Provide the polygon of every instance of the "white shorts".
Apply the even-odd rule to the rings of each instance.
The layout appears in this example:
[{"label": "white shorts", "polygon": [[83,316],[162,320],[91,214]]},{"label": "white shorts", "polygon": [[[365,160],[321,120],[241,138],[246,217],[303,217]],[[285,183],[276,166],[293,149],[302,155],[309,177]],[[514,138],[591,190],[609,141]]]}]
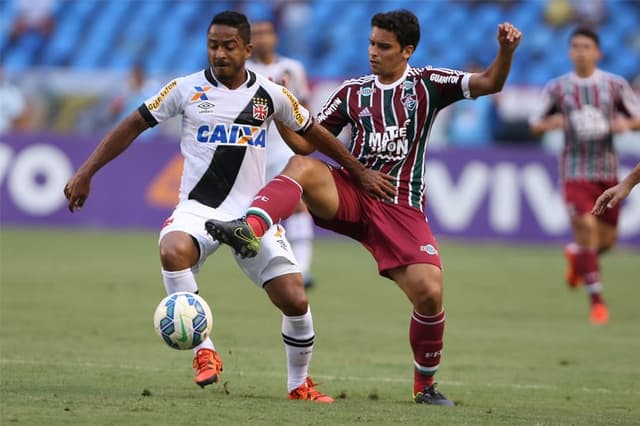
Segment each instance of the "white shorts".
[{"label": "white shorts", "polygon": [[[301,273],[297,264],[290,245],[286,238],[284,228],[279,225],[273,225],[262,237],[259,253],[256,257],[244,259],[234,253],[235,260],[243,272],[257,285],[261,287],[268,281],[279,276],[292,273]],[[190,200],[179,204],[165,223],[160,232],[159,241],[169,232],[180,231],[187,233],[197,240],[200,250],[200,257],[197,263],[191,268],[196,274],[205,260],[219,248],[221,244],[207,233],[204,226],[206,220],[213,218],[224,220],[232,220],[213,209]]]}]

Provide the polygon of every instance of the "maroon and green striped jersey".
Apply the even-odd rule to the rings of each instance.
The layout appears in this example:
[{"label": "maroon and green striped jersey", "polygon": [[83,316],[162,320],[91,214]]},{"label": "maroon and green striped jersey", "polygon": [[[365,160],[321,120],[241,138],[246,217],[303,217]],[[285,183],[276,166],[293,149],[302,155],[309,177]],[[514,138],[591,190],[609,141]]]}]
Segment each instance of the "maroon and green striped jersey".
[{"label": "maroon and green striped jersey", "polygon": [[461,71],[433,67],[416,68],[408,66],[403,76],[392,84],[382,84],[375,74],[345,81],[337,88],[324,105],[316,119],[336,135],[348,124],[351,129],[351,138],[348,149],[366,167],[394,176],[396,189],[395,203],[424,209],[425,175],[425,156],[431,127],[439,111],[448,105],[463,98],[469,98],[469,74]]},{"label": "maroon and green striped jersey", "polygon": [[611,127],[611,123],[617,114],[623,114],[629,117],[640,117],[640,105],[631,87],[622,77],[597,69],[589,78],[582,78],[571,72],[550,81],[544,88],[540,101],[530,122],[536,122],[551,114],[560,113],[564,116],[564,146],[560,161],[560,175],[563,180],[584,180],[591,181],[617,179],[617,160]]}]

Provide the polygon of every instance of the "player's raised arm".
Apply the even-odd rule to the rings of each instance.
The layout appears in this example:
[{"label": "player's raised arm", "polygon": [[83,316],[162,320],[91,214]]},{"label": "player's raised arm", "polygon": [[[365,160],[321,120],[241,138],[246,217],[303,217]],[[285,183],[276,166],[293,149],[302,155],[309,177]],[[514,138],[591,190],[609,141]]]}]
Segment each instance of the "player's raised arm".
[{"label": "player's raised arm", "polygon": [[150,126],[137,109],[123,120],[105,136],[89,157],[77,171],[64,187],[64,194],[68,201],[68,208],[70,212],[81,209],[89,195],[91,179],[98,170],[122,153],[135,139],[140,133]]},{"label": "player's raised arm", "polygon": [[499,50],[492,64],[483,72],[474,74],[470,77],[469,84],[470,93],[472,97],[476,97],[490,94],[498,92],[502,89],[509,73],[514,52],[521,40],[522,34],[516,27],[506,22],[498,25],[497,39],[499,43]]}]

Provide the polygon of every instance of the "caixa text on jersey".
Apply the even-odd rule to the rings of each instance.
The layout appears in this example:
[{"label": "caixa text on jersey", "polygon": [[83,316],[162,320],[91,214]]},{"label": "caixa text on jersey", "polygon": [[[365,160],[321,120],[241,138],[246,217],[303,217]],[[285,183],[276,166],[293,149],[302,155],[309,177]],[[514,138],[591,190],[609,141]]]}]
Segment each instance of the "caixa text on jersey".
[{"label": "caixa text on jersey", "polygon": [[197,128],[197,141],[203,143],[235,144],[238,145],[247,145],[264,148],[266,143],[266,129],[254,126],[233,124],[229,125],[225,124],[218,124],[213,127],[205,124]]}]

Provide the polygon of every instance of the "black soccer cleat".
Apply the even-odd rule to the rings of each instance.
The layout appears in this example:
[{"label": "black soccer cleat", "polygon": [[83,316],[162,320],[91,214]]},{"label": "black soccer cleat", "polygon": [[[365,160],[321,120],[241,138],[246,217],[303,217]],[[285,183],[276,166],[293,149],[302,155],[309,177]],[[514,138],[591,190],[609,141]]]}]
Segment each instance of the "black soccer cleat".
[{"label": "black soccer cleat", "polygon": [[454,406],[454,403],[448,399],[435,388],[435,383],[430,386],[426,386],[422,392],[418,392],[414,397],[415,402],[419,404],[424,404],[446,406]]},{"label": "black soccer cleat", "polygon": [[228,221],[221,221],[214,219],[207,220],[205,223],[205,229],[213,238],[232,247],[236,253],[240,255],[242,258],[255,257],[259,250],[260,244],[260,240],[255,234],[244,218]]}]

